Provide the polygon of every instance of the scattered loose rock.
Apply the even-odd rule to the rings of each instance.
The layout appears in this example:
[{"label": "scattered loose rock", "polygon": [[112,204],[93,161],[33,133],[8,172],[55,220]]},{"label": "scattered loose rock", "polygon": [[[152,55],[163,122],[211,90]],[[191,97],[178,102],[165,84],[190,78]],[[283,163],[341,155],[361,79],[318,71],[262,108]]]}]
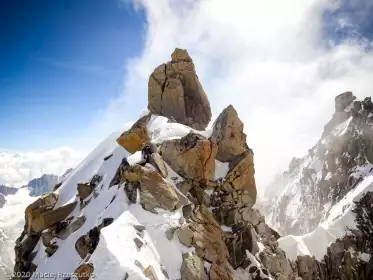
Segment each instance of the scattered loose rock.
[{"label": "scattered loose rock", "polygon": [[147,228],[145,226],[141,225],[133,225],[133,226],[136,230],[141,232],[145,230]]},{"label": "scattered loose rock", "polygon": [[84,182],[82,183],[78,183],[77,189],[78,193],[78,195],[82,201],[83,200],[85,199],[93,192],[94,188],[94,187],[89,184],[89,182]]},{"label": "scattered loose rock", "polygon": [[178,228],[179,230],[179,227],[173,227],[169,228],[166,232],[166,235],[167,239],[171,241],[173,238],[175,234],[175,232]]},{"label": "scattered loose rock", "polygon": [[140,249],[141,249],[144,244],[139,238],[135,238],[133,239],[135,243],[137,248]]},{"label": "scattered loose rock", "polygon": [[46,253],[48,257],[50,257],[57,251],[58,247],[57,245],[52,244],[50,245],[47,247],[46,246],[45,253]]}]

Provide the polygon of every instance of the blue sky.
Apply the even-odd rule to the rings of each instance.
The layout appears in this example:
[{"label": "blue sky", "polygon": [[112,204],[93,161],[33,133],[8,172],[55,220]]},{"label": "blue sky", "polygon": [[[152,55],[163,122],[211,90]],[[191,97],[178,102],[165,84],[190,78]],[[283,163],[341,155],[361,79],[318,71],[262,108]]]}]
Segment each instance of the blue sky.
[{"label": "blue sky", "polygon": [[47,149],[67,145],[73,145],[73,137],[89,123],[95,112],[105,106],[109,99],[117,95],[123,87],[125,61],[129,58],[138,55],[142,49],[145,27],[145,16],[141,10],[135,11],[129,3],[122,3],[117,0],[52,0],[23,1],[19,0],[2,0],[0,4],[0,127],[1,136],[0,148],[15,150],[34,150]]}]

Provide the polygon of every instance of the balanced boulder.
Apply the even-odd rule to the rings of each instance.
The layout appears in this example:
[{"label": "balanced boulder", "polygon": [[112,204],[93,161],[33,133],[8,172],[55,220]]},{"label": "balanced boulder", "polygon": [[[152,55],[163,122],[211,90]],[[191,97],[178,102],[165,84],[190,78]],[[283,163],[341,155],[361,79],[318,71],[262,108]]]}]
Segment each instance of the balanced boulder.
[{"label": "balanced boulder", "polygon": [[144,143],[150,140],[148,133],[147,127],[147,123],[150,117],[150,115],[146,115],[138,120],[130,129],[126,131],[117,139],[117,143],[129,152],[134,153],[142,148]]},{"label": "balanced boulder", "polygon": [[149,78],[148,87],[148,110],[152,113],[174,119],[178,122],[189,126],[193,128],[202,130],[206,128],[211,119],[211,111],[210,104],[196,74],[194,63],[186,50],[179,49],[175,49],[171,56],[172,60],[166,64],[162,64],[155,69]]},{"label": "balanced boulder", "polygon": [[191,132],[180,139],[170,140],[164,142],[161,147],[161,154],[166,163],[178,174],[187,179],[199,181],[203,179],[212,180],[214,176],[215,166],[215,159],[217,148],[215,142],[209,140],[200,135]]},{"label": "balanced boulder", "polygon": [[34,232],[40,233],[44,230],[49,228],[55,224],[67,218],[69,214],[73,211],[76,205],[76,202],[74,202],[53,210],[58,198],[57,194],[53,193],[47,193],[39,198],[38,200],[31,204],[27,207],[25,213],[27,226],[27,230],[29,233]]}]

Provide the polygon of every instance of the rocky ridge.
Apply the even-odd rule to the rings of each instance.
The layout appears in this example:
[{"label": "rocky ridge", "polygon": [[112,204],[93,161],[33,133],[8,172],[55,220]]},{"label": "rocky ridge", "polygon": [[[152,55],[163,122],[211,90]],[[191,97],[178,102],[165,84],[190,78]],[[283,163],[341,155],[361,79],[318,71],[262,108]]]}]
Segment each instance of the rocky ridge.
[{"label": "rocky ridge", "polygon": [[[335,111],[331,119],[325,126],[320,140],[308,151],[308,155],[302,158],[293,158],[287,171],[270,187],[267,195],[270,199],[266,213],[269,224],[280,230],[282,234],[307,235],[301,236],[286,236],[280,240],[280,246],[287,252],[298,251],[290,248],[303,247],[303,253],[295,258],[299,275],[304,279],[372,279],[373,275],[371,238],[372,234],[371,225],[373,221],[370,202],[372,198],[373,185],[371,179],[373,168],[372,148],[373,133],[373,108],[370,96],[359,102],[351,92],[345,92],[335,97]],[[316,257],[309,256],[306,251],[319,251]],[[326,246],[324,250],[312,248],[318,246]],[[271,192],[275,188],[280,191]]]},{"label": "rocky ridge", "polygon": [[[32,279],[47,279],[50,274],[55,275],[75,273],[73,278],[84,279],[111,279],[231,280],[270,279],[284,280],[329,279],[370,279],[370,266],[346,256],[349,249],[369,251],[371,227],[361,222],[362,239],[338,240],[330,246],[323,262],[304,256],[291,263],[279,245],[280,235],[265,222],[265,218],[254,206],[257,199],[253,150],[247,144],[242,122],[233,106],[229,105],[214,122],[211,132],[198,130],[206,127],[211,117],[210,104],[198,80],[193,62],[186,50],[176,49],[171,56],[171,61],[156,68],[149,79],[148,104],[149,114],[140,118],[130,129],[117,136],[117,145],[110,137],[97,148],[71,174],[68,179],[41,197],[26,208],[24,229],[15,246],[16,257],[14,271],[16,280],[23,279],[32,272]],[[365,220],[372,216],[367,207],[371,201],[369,197],[361,200],[361,205],[355,208],[357,220]],[[343,105],[351,97],[341,98]],[[56,279],[71,279],[62,276]],[[366,278],[356,278],[363,274]]]},{"label": "rocky ridge", "polygon": [[[266,196],[271,198],[267,204],[272,206],[266,213],[271,225],[280,230],[283,235],[292,234],[301,235],[312,231],[328,217],[330,209],[350,191],[354,189],[363,179],[373,171],[373,117],[372,104],[370,96],[359,102],[351,92],[345,92],[335,97],[335,111],[331,119],[325,126],[320,140],[308,151],[308,155],[302,158],[293,158],[288,169],[279,180],[274,181],[273,186],[269,186]],[[273,193],[274,188],[279,191]]]},{"label": "rocky ridge", "polygon": [[[136,259],[135,266],[149,279],[181,279],[185,280],[210,279],[296,279],[296,270],[276,243],[279,235],[265,223],[264,218],[253,206],[256,201],[256,188],[254,174],[254,153],[247,145],[243,125],[232,105],[228,106],[215,121],[211,134],[195,130],[205,128],[211,117],[209,102],[196,75],[193,62],[186,50],[176,49],[170,62],[157,67],[149,80],[149,114],[141,118],[127,131],[121,134],[116,142],[125,149],[125,156],[118,164],[116,170],[110,169],[110,175],[99,172],[86,181],[76,182],[75,189],[76,199],[63,200],[78,171],[74,171],[68,180],[27,207],[25,227],[15,246],[16,256],[15,273],[38,272],[52,269],[41,266],[40,258],[53,262],[53,258],[59,255],[60,246],[67,246],[62,241],[76,240],[74,249],[80,257],[80,261],[75,266],[75,272],[99,273],[100,267],[91,262],[105,235],[119,223],[124,213],[116,217],[107,217],[87,231],[88,224],[93,218],[86,212],[95,204],[97,210],[99,200],[111,192],[115,193],[106,208],[116,204],[121,193],[125,194],[129,208],[140,205],[145,212],[158,217],[165,211],[171,215],[182,213],[177,222],[163,232],[170,245],[178,242],[185,253],[180,254],[181,262],[177,273],[165,268],[151,266],[145,267]],[[168,124],[183,130],[183,136],[161,141],[155,139],[161,131],[152,129],[152,124],[164,119],[169,120]],[[151,231],[148,226],[134,225],[136,232],[134,243],[137,251],[147,250],[146,232]],[[119,151],[103,158],[103,166],[116,159]],[[134,272],[128,271],[123,277],[130,279]],[[227,167],[224,173],[218,170],[223,165]],[[78,279],[89,279],[79,275]],[[173,123],[175,119],[182,124]],[[175,278],[174,273],[181,275]]]}]

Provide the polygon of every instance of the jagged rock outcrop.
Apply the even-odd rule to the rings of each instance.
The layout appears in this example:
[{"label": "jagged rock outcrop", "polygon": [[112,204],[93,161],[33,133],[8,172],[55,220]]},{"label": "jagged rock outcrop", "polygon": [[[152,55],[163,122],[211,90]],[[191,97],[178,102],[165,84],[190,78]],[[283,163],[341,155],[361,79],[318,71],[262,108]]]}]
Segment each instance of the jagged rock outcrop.
[{"label": "jagged rock outcrop", "polygon": [[95,174],[90,181],[86,182],[78,183],[77,186],[78,195],[81,201],[85,200],[95,189],[98,186],[102,179],[102,176]]},{"label": "jagged rock outcrop", "polygon": [[[56,236],[55,233],[58,226],[63,220],[67,218],[74,209],[77,203],[75,202],[65,205],[56,209],[54,209],[58,199],[58,195],[54,193],[46,193],[26,208],[25,213],[25,224],[24,229],[20,236],[16,241],[15,252],[15,258],[14,273],[18,276],[14,278],[15,280],[22,279],[27,279],[30,277],[18,277],[20,275],[27,275],[27,272],[30,272],[36,268],[32,261],[35,256],[32,252],[41,238],[43,243],[46,247],[45,251],[48,256],[52,256],[56,252],[58,248],[55,244],[51,244],[52,239]],[[52,232],[43,232],[44,230],[54,228]]]},{"label": "jagged rock outcrop", "polygon": [[248,148],[246,142],[246,134],[243,133],[243,122],[239,119],[236,111],[232,105],[229,105],[218,117],[214,123],[213,127],[213,131],[211,137],[218,145],[218,149],[216,159],[224,162],[228,162],[232,160],[237,156],[245,152]]},{"label": "jagged rock outcrop", "polygon": [[[87,170],[96,170],[101,175],[95,175],[89,182],[73,183],[73,192],[69,193],[68,184],[64,184],[59,192],[64,194],[63,201],[76,201],[54,210],[58,198],[57,194],[50,194],[30,208],[25,227],[32,235],[25,230],[18,244],[29,243],[24,249],[18,249],[20,257],[16,271],[30,271],[33,266],[31,253],[41,237],[41,242],[46,246],[45,253],[53,259],[61,255],[61,246],[75,243],[75,250],[83,263],[77,268],[76,258],[65,267],[77,274],[78,279],[89,279],[89,274],[104,269],[97,264],[101,256],[114,260],[113,254],[118,260],[118,269],[115,275],[124,279],[144,277],[154,280],[161,278],[189,280],[229,280],[258,279],[296,280],[296,268],[292,265],[278,245],[278,233],[267,225],[263,216],[253,207],[256,201],[257,192],[256,188],[253,151],[247,145],[242,123],[231,104],[223,111],[215,122],[210,139],[201,136],[207,134],[191,129],[185,136],[171,137],[162,142],[155,136],[162,128],[152,128],[154,124],[147,126],[151,114],[143,117],[117,139],[118,143],[131,154],[141,150],[141,158],[137,154],[124,158],[125,151],[117,147],[108,158],[107,150],[99,156],[99,169],[81,167],[85,179]],[[211,118],[210,106],[196,75],[193,63],[186,51],[177,49],[172,55],[172,61],[157,68],[149,78],[149,109],[151,113],[169,117],[171,122],[176,121],[197,129],[204,129]],[[216,160],[228,162],[229,171],[215,179]],[[191,249],[185,255],[186,247],[172,243],[169,248],[181,254],[180,264],[174,251],[168,251],[168,243],[177,241]],[[74,216],[68,218],[67,210],[72,210],[80,198],[82,208],[74,210]],[[135,269],[128,261],[127,254],[136,254]],[[151,119],[157,121],[165,118],[153,115]],[[123,271],[123,263],[129,266],[127,271]],[[66,208],[66,213],[54,216]],[[92,217],[90,213],[97,213],[99,217]],[[168,253],[173,260],[167,262]],[[116,173],[107,169],[117,168]],[[175,124],[167,123],[168,129]],[[170,266],[168,270],[160,263]],[[116,263],[109,261],[109,267]],[[101,229],[114,223],[110,228]],[[51,214],[55,218],[47,220]],[[150,253],[140,261],[145,253]],[[115,217],[102,217],[109,214]]]},{"label": "jagged rock outcrop", "polygon": [[347,106],[348,106],[357,98],[352,94],[353,93],[349,91],[338,95],[335,98],[335,110],[336,112],[340,112],[345,110]]},{"label": "jagged rock outcrop", "polygon": [[215,160],[217,149],[216,143],[207,139],[200,135],[191,132],[180,139],[165,141],[161,146],[160,152],[162,157],[171,168],[180,175],[187,179],[198,181],[205,179],[208,180],[212,180],[214,176],[215,166]]},{"label": "jagged rock outcrop", "polygon": [[172,60],[166,64],[162,64],[155,69],[149,78],[148,89],[148,108],[150,112],[154,114],[173,118],[178,122],[189,126],[201,130],[206,128],[211,118],[211,110],[209,102],[196,74],[195,67],[191,58],[186,50],[179,49],[175,49],[171,56]]},{"label": "jagged rock outcrop", "polygon": [[137,151],[141,150],[143,144],[150,140],[149,137],[147,127],[147,122],[149,121],[150,115],[146,115],[138,120],[135,124],[133,124],[131,128],[123,133],[117,140],[118,144],[120,145],[129,152],[131,153],[135,153]]}]

